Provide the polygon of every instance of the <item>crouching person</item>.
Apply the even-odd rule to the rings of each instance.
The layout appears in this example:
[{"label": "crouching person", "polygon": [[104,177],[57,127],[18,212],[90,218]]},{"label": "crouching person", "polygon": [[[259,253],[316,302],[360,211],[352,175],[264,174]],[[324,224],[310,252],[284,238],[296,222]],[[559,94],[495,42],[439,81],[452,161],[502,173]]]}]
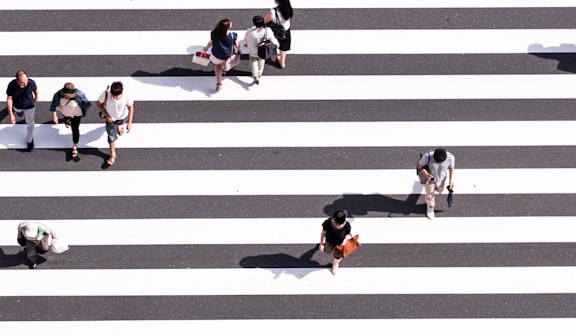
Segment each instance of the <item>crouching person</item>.
[{"label": "crouching person", "polygon": [[56,234],[49,227],[42,223],[34,221],[26,221],[19,224],[18,229],[18,234],[17,238],[18,242],[21,246],[25,247],[29,269],[36,269],[38,258],[38,252],[43,253],[49,250],[51,242],[51,239],[57,239]]}]

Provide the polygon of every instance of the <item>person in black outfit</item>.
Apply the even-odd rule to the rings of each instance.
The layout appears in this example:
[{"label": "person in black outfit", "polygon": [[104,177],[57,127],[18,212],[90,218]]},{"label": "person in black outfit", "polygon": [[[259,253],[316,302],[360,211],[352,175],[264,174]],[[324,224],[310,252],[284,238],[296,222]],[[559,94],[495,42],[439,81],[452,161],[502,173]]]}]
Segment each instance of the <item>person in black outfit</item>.
[{"label": "person in black outfit", "polygon": [[326,219],[322,224],[322,228],[319,247],[320,251],[324,252],[328,254],[333,254],[334,257],[332,265],[332,273],[336,274],[338,270],[340,261],[343,257],[342,252],[336,248],[339,245],[345,245],[347,241],[352,238],[351,233],[351,225],[346,219],[346,212],[339,210],[333,213],[331,218]]},{"label": "person in black outfit", "polygon": [[27,133],[26,137],[27,149],[30,153],[34,148],[33,134],[35,126],[35,105],[38,101],[38,92],[36,84],[33,80],[28,78],[28,76],[24,70],[18,70],[14,79],[9,83],[6,91],[7,97],[6,103],[9,119],[12,124],[16,123],[15,113],[21,117],[25,117]]}]

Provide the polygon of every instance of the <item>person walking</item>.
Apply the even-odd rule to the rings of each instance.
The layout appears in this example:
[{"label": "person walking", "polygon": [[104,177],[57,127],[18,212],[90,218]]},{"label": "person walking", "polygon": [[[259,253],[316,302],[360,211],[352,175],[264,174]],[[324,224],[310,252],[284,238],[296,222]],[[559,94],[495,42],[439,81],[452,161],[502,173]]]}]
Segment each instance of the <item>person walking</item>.
[{"label": "person walking", "polygon": [[19,224],[18,227],[17,241],[21,246],[25,247],[29,269],[35,269],[37,266],[38,256],[38,252],[43,253],[49,250],[51,243],[51,239],[58,239],[54,231],[44,224],[36,221],[26,221]]},{"label": "person walking", "polygon": [[134,102],[130,94],[124,92],[123,83],[119,81],[111,83],[109,90],[105,90],[100,96],[96,104],[101,113],[105,117],[106,123],[107,140],[110,147],[110,156],[106,163],[109,166],[113,166],[116,162],[117,157],[115,144],[116,140],[126,132],[130,132],[134,113]]},{"label": "person walking", "polygon": [[253,17],[253,26],[247,30],[244,40],[244,46],[249,48],[249,58],[253,80],[253,84],[259,84],[259,80],[263,73],[265,63],[265,59],[260,58],[258,55],[258,45],[264,40],[269,40],[277,46],[279,44],[272,31],[269,27],[265,27],[263,16],[258,15]]},{"label": "person walking", "polygon": [[217,83],[216,88],[217,92],[221,91],[222,87],[223,66],[227,59],[232,56],[234,46],[239,52],[240,48],[237,38],[237,34],[230,31],[233,22],[229,19],[222,19],[217,24],[210,34],[210,40],[203,50],[205,53],[208,49],[212,48],[210,59],[214,65],[215,75]]},{"label": "person walking", "polygon": [[55,93],[51,103],[50,110],[52,113],[52,119],[55,125],[59,123],[58,114],[59,113],[64,116],[64,121],[67,128],[71,128],[72,132],[72,144],[71,156],[73,160],[78,161],[78,144],[80,136],[79,126],[81,122],[81,118],[85,116],[91,106],[91,102],[86,97],[84,93],[80,90],[75,88],[73,83],[68,82],[64,84],[63,88]]},{"label": "person walking", "polygon": [[333,254],[332,270],[331,270],[334,275],[338,272],[340,262],[343,257],[342,251],[336,247],[340,245],[344,246],[348,240],[352,238],[351,231],[351,225],[346,219],[346,212],[339,210],[333,213],[332,217],[325,220],[322,224],[322,229],[320,239],[319,250],[328,254]]},{"label": "person walking", "polygon": [[277,61],[280,68],[285,68],[286,64],[286,57],[287,51],[289,51],[291,47],[291,33],[290,29],[291,25],[291,20],[293,16],[294,12],[290,2],[290,0],[275,0],[276,6],[269,11],[266,15],[264,19],[266,24],[273,22],[281,25],[285,29],[286,33],[286,38],[279,41],[279,54],[277,58]]},{"label": "person walking", "polygon": [[33,134],[35,126],[35,105],[38,101],[38,90],[35,81],[29,78],[27,74],[24,70],[18,70],[16,73],[15,78],[9,83],[6,91],[7,97],[6,103],[9,119],[12,124],[16,124],[14,113],[18,114],[20,117],[24,116],[26,124],[27,133],[26,137],[27,147],[27,151],[31,152],[34,148]]},{"label": "person walking", "polygon": [[435,192],[441,194],[445,186],[447,178],[449,189],[453,189],[453,179],[455,163],[455,156],[443,148],[438,148],[433,151],[431,151],[422,156],[418,162],[418,169],[426,176],[427,180],[424,187],[425,189],[425,198],[427,206],[426,214],[427,218],[432,219],[435,217],[434,209],[435,207]]}]

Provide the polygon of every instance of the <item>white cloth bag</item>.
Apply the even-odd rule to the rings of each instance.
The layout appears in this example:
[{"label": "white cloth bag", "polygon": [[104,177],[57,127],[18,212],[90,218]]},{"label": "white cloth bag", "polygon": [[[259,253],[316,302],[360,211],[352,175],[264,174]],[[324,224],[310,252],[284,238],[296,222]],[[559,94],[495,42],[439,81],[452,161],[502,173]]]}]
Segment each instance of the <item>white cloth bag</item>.
[{"label": "white cloth bag", "polygon": [[52,242],[50,246],[50,250],[54,253],[58,253],[56,254],[62,253],[68,250],[69,248],[69,246],[64,242],[60,239],[52,239]]}]

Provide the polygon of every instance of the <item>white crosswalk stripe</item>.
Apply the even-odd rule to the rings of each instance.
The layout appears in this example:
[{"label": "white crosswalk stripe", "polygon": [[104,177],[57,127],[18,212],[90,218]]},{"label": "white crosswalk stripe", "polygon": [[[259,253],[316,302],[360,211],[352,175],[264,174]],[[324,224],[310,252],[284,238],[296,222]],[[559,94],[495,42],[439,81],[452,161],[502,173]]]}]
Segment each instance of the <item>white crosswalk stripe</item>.
[{"label": "white crosswalk stripe", "polygon": [[[0,155],[16,159],[0,171],[0,304],[12,311],[0,311],[0,330],[7,333],[33,328],[49,334],[73,335],[81,328],[89,335],[201,331],[213,333],[250,330],[253,335],[289,330],[325,332],[327,324],[341,332],[370,328],[408,335],[477,335],[512,330],[528,335],[565,334],[576,325],[576,230],[571,202],[576,192],[576,169],[568,164],[557,167],[544,164],[549,156],[574,147],[575,120],[547,107],[549,102],[576,102],[576,76],[558,70],[514,72],[524,64],[513,64],[511,72],[499,73],[491,66],[492,56],[540,59],[542,63],[567,60],[576,52],[573,28],[546,27],[546,9],[574,10],[575,0],[473,0],[291,1],[296,10],[288,68],[279,71],[268,64],[260,86],[252,86],[249,73],[238,69],[228,72],[223,91],[216,94],[212,67],[202,68],[191,63],[161,72],[147,72],[151,61],[188,57],[207,43],[211,26],[156,29],[145,21],[168,22],[159,15],[184,10],[192,21],[220,12],[234,20],[234,30],[242,37],[253,14],[264,13],[274,2],[261,0],[245,3],[229,0],[203,3],[176,1],[83,1],[71,7],[69,2],[33,0],[0,4],[0,20],[18,13],[60,15],[65,24],[46,31],[12,29],[9,24],[1,29],[0,59],[12,63],[19,58],[43,70],[31,75],[40,91],[36,120],[34,153],[23,153],[25,124],[0,124]],[[81,162],[43,167],[43,160],[70,147],[70,130],[62,124],[53,125],[47,109],[54,93],[70,80],[94,101],[109,83],[120,79],[137,103],[133,130],[118,140],[119,164],[106,170],[85,163],[108,156],[105,130],[92,109],[81,125]],[[456,208],[448,211],[445,194],[437,197],[437,218],[426,220],[423,191],[413,168],[418,153],[440,146],[456,153]],[[316,251],[322,221],[336,209],[345,209],[364,246],[344,261],[336,277],[329,272],[331,258]],[[15,244],[16,225],[26,219],[38,219],[53,228],[72,248],[62,255],[47,253],[36,271],[25,269],[25,256]],[[378,64],[370,75],[359,71],[355,58],[406,55],[437,61],[453,55],[487,60],[468,73],[436,72],[414,74],[408,62],[393,71]],[[317,26],[313,17],[368,9],[382,14],[401,9],[432,12],[428,26],[383,28],[383,22],[362,23],[357,30],[336,20]],[[112,19],[89,31],[74,17],[105,11],[121,16],[133,11],[142,13],[142,26],[127,30]],[[527,11],[516,19],[522,28],[465,26],[501,10]],[[86,72],[99,70],[97,74],[67,76],[58,74],[60,56],[64,62],[82,62]],[[349,151],[401,149],[406,157],[361,158],[361,154],[347,157]],[[329,120],[313,117],[318,107],[328,111],[351,101],[356,107]],[[513,102],[515,111],[502,110],[496,118],[483,116],[493,102]],[[253,165],[248,169],[221,159],[232,152]],[[281,154],[290,158],[294,166],[266,165]],[[181,115],[210,114],[211,121],[182,119]],[[15,68],[0,73],[0,85],[7,85]],[[286,209],[272,216],[263,208],[272,203]],[[438,111],[452,113],[449,120],[426,109],[433,102]],[[324,62],[339,62],[341,73],[331,73]],[[405,102],[422,102],[421,109],[403,110]],[[326,150],[328,163],[318,164],[317,150]],[[208,161],[199,168],[181,168],[191,161]],[[282,116],[274,110],[288,105],[294,114]],[[147,169],[143,162],[157,159],[161,168]],[[457,11],[464,19],[441,16],[445,10]],[[521,164],[510,152],[530,153]],[[129,68],[114,63],[131,56]],[[534,15],[545,16],[541,23],[528,19]],[[476,105],[474,112],[454,107]],[[272,114],[258,115],[265,104]],[[123,153],[132,153],[133,161],[123,160]],[[354,113],[371,108],[360,118]],[[534,104],[543,104],[538,116]],[[251,156],[245,149],[263,152]],[[303,73],[292,72],[297,65]]]},{"label": "white crosswalk stripe", "polygon": [[[529,52],[540,53],[545,52],[545,47],[556,46],[556,52],[574,52],[574,29],[541,29],[527,30],[477,29],[473,31],[455,29],[451,30],[340,30],[337,35],[344,40],[354,40],[357,45],[351,49],[344,49],[337,43],[324,43],[320,44],[315,42],[330,34],[330,30],[311,30],[295,31],[292,38],[301,40],[290,52],[296,54],[440,54],[525,53]],[[24,54],[30,55],[188,55],[201,50],[210,31],[133,31],[111,32],[89,32],[81,31],[69,32],[55,31],[51,32],[0,32],[0,38],[15,47],[0,50],[0,55],[7,56]],[[58,45],[51,42],[55,40],[74,40],[76,39],[101,40],[110,41],[104,45],[96,44],[74,45]],[[17,41],[39,39],[41,43],[29,44],[22,44]],[[246,31],[235,30],[242,42]],[[382,40],[388,43],[371,43],[375,40]],[[141,40],[148,41],[144,45]]]},{"label": "white crosswalk stripe", "polygon": [[[401,147],[411,146],[425,148],[431,145],[426,139],[417,137],[406,139],[404,134],[420,134],[430,127],[431,122],[374,122],[238,122],[233,124],[211,123],[134,123],[133,127],[136,131],[126,134],[117,148],[224,148],[277,147],[382,147],[388,146]],[[435,138],[435,142],[450,146],[576,146],[576,140],[570,133],[576,126],[575,120],[540,120],[536,121],[433,121],[435,129],[440,133]],[[63,148],[69,145],[71,131],[60,125],[37,125],[35,131],[38,135],[37,148]],[[21,138],[26,133],[25,125],[0,125],[0,149],[15,148],[25,148],[25,144]],[[80,139],[80,147],[102,148],[107,146],[105,127],[99,124],[87,124],[82,127],[86,135]],[[347,133],[347,138],[326,137],[321,138],[317,135],[328,127],[335,133]],[[512,137],[508,134],[512,129],[518,134]],[[152,133],[156,134],[155,139],[148,136]],[[486,139],[486,133],[492,134]],[[539,133],[542,137],[533,137]],[[290,136],[298,133],[298,137]]]}]

